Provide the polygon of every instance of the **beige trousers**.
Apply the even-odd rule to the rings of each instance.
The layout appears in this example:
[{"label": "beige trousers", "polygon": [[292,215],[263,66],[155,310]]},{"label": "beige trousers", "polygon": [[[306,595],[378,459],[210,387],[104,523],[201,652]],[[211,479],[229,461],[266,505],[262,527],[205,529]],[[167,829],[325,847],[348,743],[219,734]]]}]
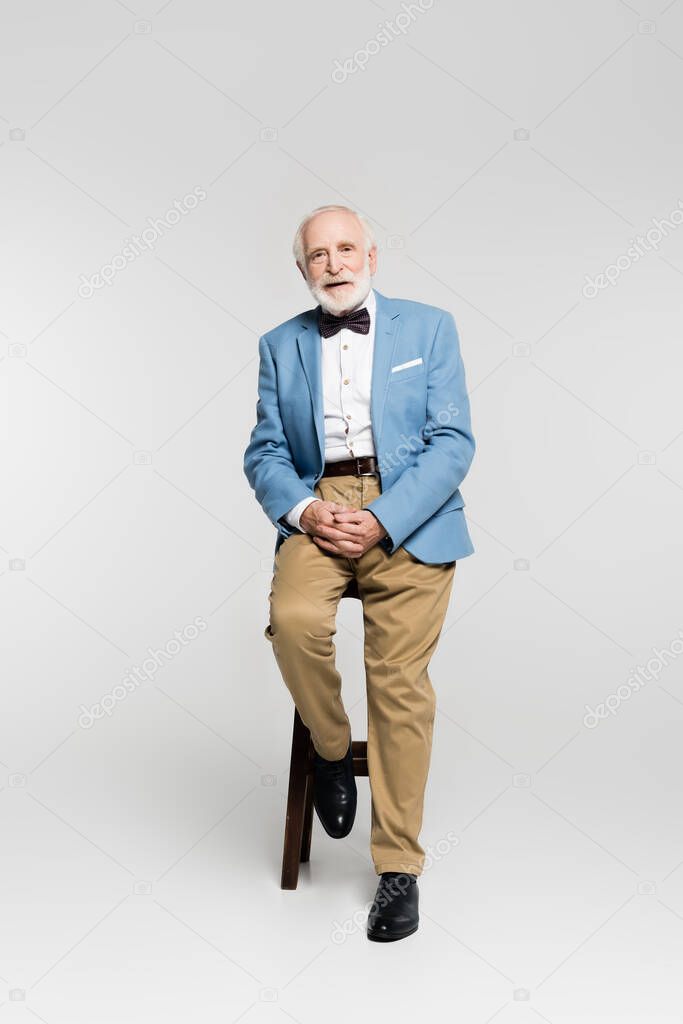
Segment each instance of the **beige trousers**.
[{"label": "beige trousers", "polygon": [[[270,620],[264,634],[271,643],[281,674],[318,753],[328,759],[341,759],[346,753],[352,731],[341,697],[341,678],[335,666],[335,622],[338,603],[349,581],[355,577],[363,608],[367,709],[368,774],[371,792],[371,854],[376,873],[399,870],[421,875],[426,853],[417,840],[422,826],[424,795],[430,762],[436,699],[427,668],[437,643],[449,602],[456,562],[425,565],[400,546],[392,555],[376,544],[360,557],[338,556],[319,547],[307,533],[295,533],[283,541],[276,555],[270,597]],[[362,508],[379,495],[381,488],[378,476],[351,476],[323,477],[315,488],[316,496]]]}]

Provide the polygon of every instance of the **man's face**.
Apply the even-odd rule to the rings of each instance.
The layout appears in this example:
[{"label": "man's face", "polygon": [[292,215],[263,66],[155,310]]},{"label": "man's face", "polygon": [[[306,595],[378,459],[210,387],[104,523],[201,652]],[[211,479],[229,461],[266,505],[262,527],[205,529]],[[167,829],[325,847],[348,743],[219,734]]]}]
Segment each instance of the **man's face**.
[{"label": "man's face", "polygon": [[365,240],[362,228],[356,217],[343,211],[329,211],[317,215],[308,223],[303,234],[303,242],[305,266],[300,268],[312,294],[324,310],[334,315],[341,315],[351,310],[361,302],[370,290],[372,277],[376,270],[376,246],[366,253]]}]

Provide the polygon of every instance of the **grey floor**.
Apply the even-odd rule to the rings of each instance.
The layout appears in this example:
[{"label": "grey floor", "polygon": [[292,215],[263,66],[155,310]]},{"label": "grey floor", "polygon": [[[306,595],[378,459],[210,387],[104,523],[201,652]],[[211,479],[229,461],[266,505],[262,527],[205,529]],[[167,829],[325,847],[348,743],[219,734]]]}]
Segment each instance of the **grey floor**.
[{"label": "grey floor", "polygon": [[[242,704],[238,720],[209,723],[211,702],[226,704],[222,680],[209,665],[229,643],[217,631],[228,624],[218,611],[213,649],[190,648],[163,670],[174,674],[143,686],[90,728],[74,730],[28,774],[11,773],[0,797],[4,922],[2,1020],[22,1010],[47,1022],[201,1018],[220,1021],[281,1015],[297,1021],[344,1020],[357,1009],[406,1021],[431,1006],[476,1021],[675,1021],[679,996],[683,904],[680,817],[669,781],[678,767],[680,718],[671,700],[653,689],[618,719],[573,734],[570,715],[563,741],[518,760],[511,751],[524,723],[497,707],[478,717],[476,695],[454,679],[446,638],[459,635],[464,655],[489,620],[480,603],[459,620],[454,606],[430,674],[440,695],[422,838],[428,861],[420,879],[421,925],[416,935],[389,946],[368,942],[364,924],[377,881],[369,856],[369,785],[361,778],[355,830],[344,840],[330,840],[315,818],[311,857],[294,892],[279,890],[291,715],[288,693],[260,651],[252,704]],[[339,616],[339,658],[355,736],[364,736],[360,607],[344,601]],[[488,715],[507,720],[509,743],[502,723],[496,751],[485,724]],[[245,601],[255,600],[263,581],[257,576],[242,590]],[[642,730],[657,738],[648,753],[643,747]],[[560,731],[546,707],[547,733]],[[554,676],[548,689],[567,681]]]}]

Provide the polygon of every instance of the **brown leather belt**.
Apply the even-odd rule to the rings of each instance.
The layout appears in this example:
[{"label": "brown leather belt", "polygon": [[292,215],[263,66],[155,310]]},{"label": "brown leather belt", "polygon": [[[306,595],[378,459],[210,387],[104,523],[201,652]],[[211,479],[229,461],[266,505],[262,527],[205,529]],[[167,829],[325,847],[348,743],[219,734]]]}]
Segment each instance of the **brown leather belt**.
[{"label": "brown leather belt", "polygon": [[323,477],[346,475],[354,475],[359,476],[379,474],[377,459],[373,456],[365,456],[345,460],[329,462],[325,462],[324,467]]}]

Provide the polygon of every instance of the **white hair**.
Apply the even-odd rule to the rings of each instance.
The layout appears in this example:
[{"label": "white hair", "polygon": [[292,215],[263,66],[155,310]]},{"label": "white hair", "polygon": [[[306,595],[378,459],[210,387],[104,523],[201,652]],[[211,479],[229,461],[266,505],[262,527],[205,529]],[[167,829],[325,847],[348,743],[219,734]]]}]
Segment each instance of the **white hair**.
[{"label": "white hair", "polygon": [[305,270],[305,256],[303,248],[303,233],[309,222],[318,214],[330,211],[344,211],[355,216],[362,228],[366,246],[366,255],[376,244],[374,234],[369,222],[358,212],[347,206],[334,204],[319,207],[310,212],[299,224],[294,239],[292,249],[296,262]]}]

